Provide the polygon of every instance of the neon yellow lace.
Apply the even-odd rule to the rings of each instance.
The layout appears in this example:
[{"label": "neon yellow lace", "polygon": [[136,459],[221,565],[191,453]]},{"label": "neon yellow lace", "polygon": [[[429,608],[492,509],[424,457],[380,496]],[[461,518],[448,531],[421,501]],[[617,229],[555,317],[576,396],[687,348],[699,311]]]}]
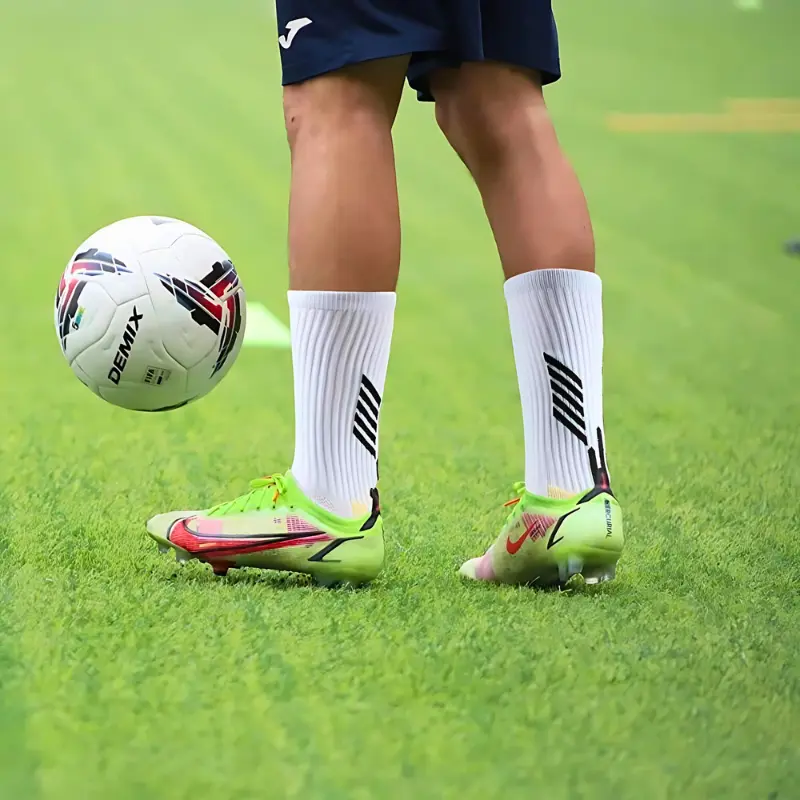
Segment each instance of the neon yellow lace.
[{"label": "neon yellow lace", "polygon": [[209,516],[215,515],[219,516],[261,509],[268,505],[275,508],[280,497],[286,493],[286,481],[283,475],[278,474],[251,480],[249,492],[233,500],[216,505],[208,512]]}]

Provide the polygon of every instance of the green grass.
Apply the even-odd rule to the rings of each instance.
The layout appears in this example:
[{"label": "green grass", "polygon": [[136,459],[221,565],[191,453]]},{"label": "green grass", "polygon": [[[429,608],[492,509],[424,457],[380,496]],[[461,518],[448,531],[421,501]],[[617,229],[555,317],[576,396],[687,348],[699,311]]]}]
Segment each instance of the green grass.
[{"label": "green grass", "polygon": [[3,412],[0,452],[0,797],[10,800],[314,797],[787,798],[800,796],[799,494],[800,262],[781,254],[782,240],[800,232],[800,141],[796,135],[619,135],[604,130],[605,112],[714,111],[729,97],[800,96],[796,44],[800,10],[791,0],[766,0],[763,12],[743,13],[721,0],[571,2],[560,11],[566,76],[549,96],[562,138],[583,177],[595,216],[606,295],[606,419],[612,476],[627,513],[629,543],[617,582],[597,590],[558,594],[461,584],[454,570],[496,533],[507,488],[522,472],[518,399],[497,259],[471,184],[435,129],[429,109],[406,99],[397,132],[405,234],[404,270],[383,424],[382,475],[389,539],[387,572],[365,592],[323,591],[294,578],[239,572],[221,581],[196,563],[180,570],[143,537],[143,520],[154,511],[221,500],[240,491],[249,478],[287,465],[292,449],[291,364],[286,351],[245,350],[232,374],[208,399],[177,414],[146,416],[127,413],[96,400],[68,373],[51,327],[51,304],[58,276],[71,250],[89,232],[117,218],[148,212],[188,218],[220,239],[235,259],[250,294],[286,320],[285,230],[288,166],[280,111],[274,24],[266,2],[42,2],[15,4],[0,1],[0,234],[4,296],[0,341]]}]

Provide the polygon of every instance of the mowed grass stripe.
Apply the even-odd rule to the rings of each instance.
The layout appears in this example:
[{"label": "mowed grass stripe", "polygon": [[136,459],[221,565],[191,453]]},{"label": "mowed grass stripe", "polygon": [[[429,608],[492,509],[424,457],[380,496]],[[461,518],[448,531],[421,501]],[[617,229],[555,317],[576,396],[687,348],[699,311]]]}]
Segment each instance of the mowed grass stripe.
[{"label": "mowed grass stripe", "polygon": [[[794,273],[793,262],[784,256],[782,246],[787,230],[794,230],[794,221],[800,213],[800,200],[790,186],[789,174],[779,165],[791,165],[800,154],[781,136],[734,137],[658,137],[652,140],[630,139],[603,134],[598,141],[599,154],[618,166],[614,172],[592,167],[588,170],[590,196],[596,209],[595,226],[612,225],[634,238],[645,240],[648,248],[668,260],[683,263],[687,271],[695,270],[698,281],[715,282],[726,292],[739,289],[757,308],[765,306],[791,320],[796,310],[796,297],[783,289]],[[618,269],[619,254],[601,246],[598,252],[603,273]],[[707,312],[697,323],[714,320],[716,316]],[[747,220],[746,224],[733,224],[735,219]],[[622,181],[626,192],[617,190]]]},{"label": "mowed grass stripe", "polygon": [[[9,230],[10,235],[42,238],[44,230],[56,237],[68,227],[73,204],[65,202],[63,176],[59,170],[59,159],[55,156],[53,131],[57,131],[58,120],[38,117],[39,109],[26,98],[26,87],[15,72],[15,78],[0,91],[3,103],[5,133],[0,163],[4,164],[4,174],[15,191],[5,201],[8,205],[1,224]],[[5,279],[14,284],[26,278],[22,270],[8,270]],[[21,305],[8,310],[11,315],[24,310]],[[4,352],[0,358],[10,355]],[[23,60],[21,70],[26,66]]]},{"label": "mowed grass stripe", "polygon": [[225,134],[232,122],[219,108],[219,97],[214,94],[205,97],[205,103],[197,96],[175,90],[174,82],[183,86],[180,75],[170,74],[170,83],[164,80],[158,69],[146,64],[136,73],[131,71],[136,65],[135,59],[130,58],[120,66],[123,74],[135,76],[129,87],[137,111],[138,125],[135,129],[135,138],[141,142],[153,139],[147,130],[151,120],[156,120],[163,137],[163,144],[150,143],[158,155],[161,167],[175,175],[175,184],[180,193],[177,199],[181,207],[218,206],[221,195],[235,208],[243,209],[263,202],[258,199],[262,185],[257,170],[247,168],[247,163]]}]

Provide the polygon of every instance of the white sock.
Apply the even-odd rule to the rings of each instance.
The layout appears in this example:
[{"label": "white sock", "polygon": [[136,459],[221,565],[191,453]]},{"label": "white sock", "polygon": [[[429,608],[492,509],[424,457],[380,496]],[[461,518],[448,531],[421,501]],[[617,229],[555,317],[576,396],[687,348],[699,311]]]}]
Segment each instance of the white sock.
[{"label": "white sock", "polygon": [[291,472],[304,492],[317,503],[341,517],[359,516],[371,510],[370,490],[377,484],[378,418],[388,365],[396,297],[395,293],[289,291],[294,381],[296,439],[294,459]]},{"label": "white sock", "polygon": [[598,479],[597,469],[606,465],[603,451],[602,376],[603,336],[601,279],[595,274],[576,270],[555,269],[534,271],[513,277],[504,284],[522,404],[525,447],[525,480],[528,491],[540,495],[572,494],[592,488]]}]

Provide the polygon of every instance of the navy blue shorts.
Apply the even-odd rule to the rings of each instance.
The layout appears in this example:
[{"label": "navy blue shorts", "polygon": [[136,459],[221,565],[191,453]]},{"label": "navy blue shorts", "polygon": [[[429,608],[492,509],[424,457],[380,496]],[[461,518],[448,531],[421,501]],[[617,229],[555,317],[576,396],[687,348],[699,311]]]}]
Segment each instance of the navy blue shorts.
[{"label": "navy blue shorts", "polygon": [[560,78],[558,38],[550,0],[276,0],[284,85],[296,83],[345,66],[375,59],[412,54],[407,78],[422,100],[432,100],[427,80],[432,70],[465,62],[491,60],[539,70],[544,84]]}]

